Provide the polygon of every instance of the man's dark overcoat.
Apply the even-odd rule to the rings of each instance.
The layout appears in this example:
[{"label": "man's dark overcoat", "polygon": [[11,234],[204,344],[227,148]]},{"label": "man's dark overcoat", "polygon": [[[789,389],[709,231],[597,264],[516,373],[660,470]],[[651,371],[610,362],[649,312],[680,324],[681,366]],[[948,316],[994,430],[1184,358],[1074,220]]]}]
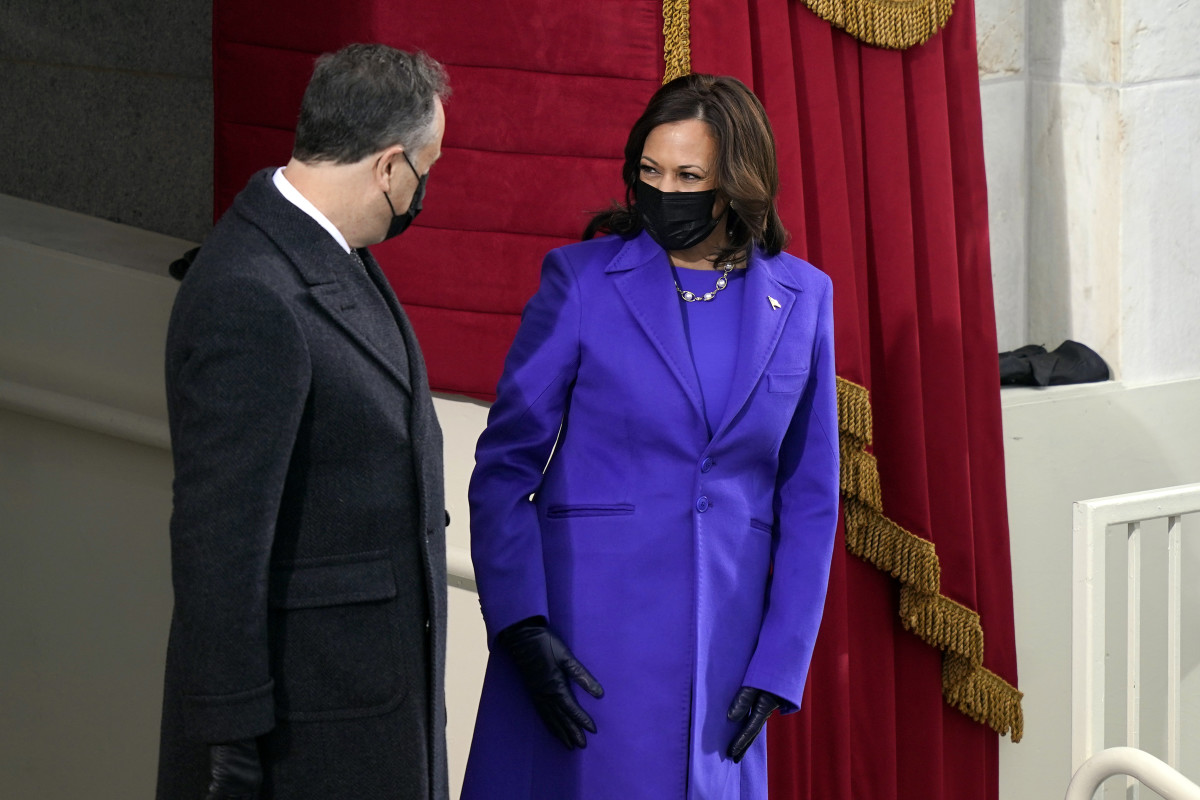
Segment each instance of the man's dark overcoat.
[{"label": "man's dark overcoat", "polygon": [[374,259],[361,249],[365,270],[319,224],[279,194],[268,170],[255,175],[211,234],[179,288],[167,336],[166,379],[175,471],[171,540],[175,604],[168,647],[158,789],[158,800],[200,800],[208,783],[207,744],[260,736],[267,800],[387,800],[447,797],[443,688],[446,610],[442,437],[432,404],[423,360],[409,322]]}]

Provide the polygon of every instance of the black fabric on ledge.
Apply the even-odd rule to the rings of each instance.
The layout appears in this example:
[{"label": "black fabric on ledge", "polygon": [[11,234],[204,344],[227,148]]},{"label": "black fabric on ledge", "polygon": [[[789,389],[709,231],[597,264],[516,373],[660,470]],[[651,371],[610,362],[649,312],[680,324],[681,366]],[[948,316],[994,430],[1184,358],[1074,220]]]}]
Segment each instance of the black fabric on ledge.
[{"label": "black fabric on ledge", "polygon": [[1109,367],[1100,355],[1085,345],[1071,340],[1067,340],[1054,350],[1047,352],[1042,345],[1028,345],[1015,350],[999,354],[1000,385],[1051,386],[1105,381],[1111,377]]}]

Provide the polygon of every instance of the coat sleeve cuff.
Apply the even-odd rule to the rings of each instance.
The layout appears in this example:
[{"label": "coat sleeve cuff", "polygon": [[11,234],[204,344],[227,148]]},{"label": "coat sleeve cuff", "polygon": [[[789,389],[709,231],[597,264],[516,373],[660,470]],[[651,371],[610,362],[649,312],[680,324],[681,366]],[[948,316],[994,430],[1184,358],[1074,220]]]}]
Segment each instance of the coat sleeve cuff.
[{"label": "coat sleeve cuff", "polygon": [[481,604],[487,637],[487,643],[489,650],[494,649],[498,634],[515,623],[534,617],[541,617],[549,621],[549,612],[544,603],[535,603],[527,605],[506,603],[484,604],[481,599]]},{"label": "coat sleeve cuff", "polygon": [[185,730],[190,740],[207,743],[220,743],[252,738],[265,734],[275,726],[274,695],[274,681],[269,681],[258,688],[236,693],[221,695],[188,695],[184,697],[183,713]]},{"label": "coat sleeve cuff", "polygon": [[807,669],[797,682],[796,676],[788,676],[772,675],[756,670],[752,667],[747,673],[744,679],[743,685],[764,691],[770,692],[780,698],[784,703],[779,710],[781,714],[793,713],[799,709],[803,698],[804,686],[807,676]]}]

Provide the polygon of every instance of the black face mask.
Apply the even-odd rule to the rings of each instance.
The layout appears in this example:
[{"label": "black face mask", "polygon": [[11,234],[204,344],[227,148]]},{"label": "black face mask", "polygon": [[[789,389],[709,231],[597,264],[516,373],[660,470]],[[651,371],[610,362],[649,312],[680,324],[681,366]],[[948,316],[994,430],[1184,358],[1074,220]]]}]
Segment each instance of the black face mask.
[{"label": "black face mask", "polygon": [[409,227],[421,210],[428,174],[422,175],[418,174],[413,164],[408,158],[407,153],[402,153],[405,161],[418,179],[418,185],[414,192],[407,211],[403,214],[397,214],[390,198],[385,191],[384,195],[392,212],[392,218],[387,232],[384,237],[385,241],[401,234]]},{"label": "black face mask", "polygon": [[716,197],[716,190],[689,192],[664,192],[639,180],[635,185],[636,205],[644,227],[653,240],[668,251],[685,250],[703,241],[716,227],[721,218],[712,218],[712,212]]}]

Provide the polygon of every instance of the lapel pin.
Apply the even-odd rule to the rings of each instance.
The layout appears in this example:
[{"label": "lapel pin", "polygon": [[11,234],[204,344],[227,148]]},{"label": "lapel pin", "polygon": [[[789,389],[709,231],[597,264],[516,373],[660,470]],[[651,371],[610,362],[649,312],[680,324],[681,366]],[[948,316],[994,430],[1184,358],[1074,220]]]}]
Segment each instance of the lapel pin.
[{"label": "lapel pin", "polygon": [[781,306],[780,302],[773,297],[768,295],[767,299],[769,300],[771,307],[775,310],[780,310]]}]

